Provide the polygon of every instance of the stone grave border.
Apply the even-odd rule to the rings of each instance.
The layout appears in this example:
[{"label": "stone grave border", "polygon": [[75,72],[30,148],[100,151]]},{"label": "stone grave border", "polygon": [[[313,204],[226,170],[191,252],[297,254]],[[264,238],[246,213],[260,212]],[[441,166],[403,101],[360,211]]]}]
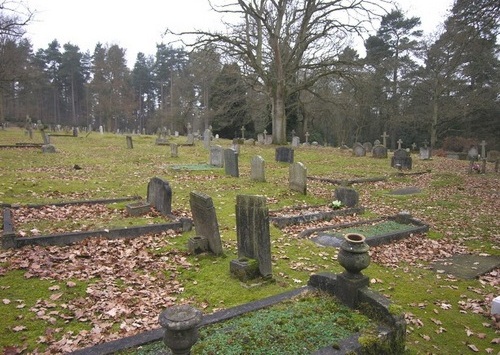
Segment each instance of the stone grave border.
[{"label": "stone grave border", "polygon": [[376,182],[383,181],[387,181],[387,177],[376,177],[368,178],[346,179],[332,179],[312,176],[308,176],[307,179],[324,182],[328,182],[329,183],[338,185],[347,186],[352,185],[358,183]]},{"label": "stone grave border", "polygon": [[13,144],[7,145],[0,145],[0,148],[23,148],[40,148],[45,144],[43,143],[23,143],[22,142]]},{"label": "stone grave border", "polygon": [[390,243],[394,241],[400,240],[405,238],[412,234],[419,233],[425,233],[429,231],[429,225],[413,217],[408,217],[404,218],[404,222],[400,221],[402,219],[401,214],[391,216],[387,216],[373,219],[350,223],[340,224],[307,229],[298,234],[298,238],[306,238],[314,233],[336,229],[348,228],[386,221],[394,221],[403,224],[409,224],[414,225],[414,228],[377,235],[366,238],[366,243],[370,246],[376,246]]},{"label": "stone grave border", "polygon": [[[319,212],[306,214],[301,214],[293,216],[275,217],[269,217],[270,222],[278,228],[283,228],[290,225],[306,223],[308,222],[326,220],[331,219],[336,216],[342,216],[349,215],[360,214],[364,212],[364,207],[355,207],[351,208],[348,208],[336,210]],[[323,205],[319,206],[309,206],[304,208],[326,207]],[[269,211],[273,213],[280,212],[278,209],[273,211]],[[301,208],[296,208],[298,212]]]},{"label": "stone grave border", "polygon": [[[394,346],[404,346],[406,327],[404,317],[391,311],[391,301],[376,291],[372,290],[368,287],[364,287],[356,291],[359,302],[355,307],[349,307],[363,312],[369,310],[364,314],[379,323],[377,334],[370,334],[378,340],[364,346],[358,341],[364,334],[358,332],[339,342],[335,347],[329,346],[317,350],[315,354],[338,354],[357,353],[375,351],[380,347],[384,348]],[[212,313],[204,315],[199,327],[207,326],[216,323],[225,321],[244,314],[272,306],[301,294],[306,291],[319,291],[326,292],[334,298],[340,290],[337,281],[337,275],[330,273],[319,273],[311,276],[306,286],[262,299]],[[162,341],[164,334],[164,328],[159,328],[135,335],[75,351],[72,355],[85,355],[110,354],[152,343]],[[337,302],[343,302],[338,297]]]},{"label": "stone grave border", "polygon": [[[188,231],[192,229],[192,220],[188,218],[182,218],[177,221],[166,223],[127,227],[121,228],[72,232],[67,232],[45,235],[26,237],[19,237],[14,229],[12,218],[12,209],[16,209],[18,206],[5,205],[3,209],[3,235],[1,239],[1,246],[3,249],[10,248],[20,248],[27,245],[43,245],[41,246],[56,245],[61,246],[71,244],[89,238],[94,238],[103,237],[107,239],[135,238],[148,233],[160,233],[166,230],[171,230]],[[140,200],[139,196],[121,198],[93,200],[85,200],[66,202],[59,202],[48,204],[29,204],[24,206],[31,208],[40,208],[44,206],[59,206],[70,205],[93,204],[101,203],[105,204],[109,204],[117,202],[133,201]]]}]

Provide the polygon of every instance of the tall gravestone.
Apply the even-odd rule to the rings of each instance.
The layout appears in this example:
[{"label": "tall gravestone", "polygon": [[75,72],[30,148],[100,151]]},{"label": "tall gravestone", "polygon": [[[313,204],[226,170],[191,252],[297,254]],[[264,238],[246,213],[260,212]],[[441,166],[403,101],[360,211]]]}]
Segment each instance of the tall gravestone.
[{"label": "tall gravestone", "polygon": [[171,157],[176,158],[178,157],[178,145],[174,143],[171,143],[170,145]]},{"label": "tall gravestone", "polygon": [[265,182],[265,163],[264,159],[260,156],[255,156],[252,158],[251,165],[251,179],[255,181]]},{"label": "tall gravestone", "polygon": [[223,252],[222,244],[220,236],[219,227],[215,208],[211,197],[203,193],[195,191],[190,192],[190,206],[197,237],[204,238],[208,241],[208,247],[211,252],[216,255],[221,255]]},{"label": "tall gravestone", "polygon": [[155,177],[150,180],[147,189],[147,202],[151,205],[163,215],[171,215],[172,193],[171,187],[168,182],[161,179],[162,178]]},{"label": "tall gravestone", "polygon": [[209,149],[210,147],[212,133],[210,129],[207,128],[204,132],[203,141],[204,147],[205,149]]},{"label": "tall gravestone", "polygon": [[126,141],[128,150],[129,149],[133,149],[133,144],[132,137],[130,136],[126,136]]},{"label": "tall gravestone", "polygon": [[209,164],[213,166],[222,168],[224,165],[224,157],[223,148],[218,145],[214,145],[216,146],[211,146],[210,149]]},{"label": "tall gravestone", "polygon": [[290,164],[289,171],[289,188],[294,191],[297,191],[303,194],[307,194],[307,170],[305,166],[301,162]]},{"label": "tall gravestone", "polygon": [[238,153],[235,150],[231,149],[225,149],[224,152],[224,166],[226,175],[229,175],[233,177],[239,177],[238,157]]},{"label": "tall gravestone", "polygon": [[278,163],[279,162],[293,163],[294,159],[294,151],[292,148],[286,147],[277,147],[275,151],[275,159]]},{"label": "tall gravestone", "polygon": [[300,143],[300,137],[296,136],[295,135],[292,139],[292,147],[296,148],[299,147]]},{"label": "tall gravestone", "polygon": [[259,274],[264,277],[272,277],[271,247],[269,225],[269,212],[266,204],[266,200],[265,196],[237,195],[236,202],[236,225],[237,233],[238,259],[231,262],[231,267],[232,273],[238,269],[238,265],[246,259],[253,259],[257,261]]}]

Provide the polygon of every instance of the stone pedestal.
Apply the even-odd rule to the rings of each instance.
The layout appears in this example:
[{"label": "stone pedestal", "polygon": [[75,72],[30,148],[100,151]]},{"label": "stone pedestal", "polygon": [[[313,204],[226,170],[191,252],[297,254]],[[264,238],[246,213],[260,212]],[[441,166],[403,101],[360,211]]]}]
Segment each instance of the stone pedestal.
[{"label": "stone pedestal", "polygon": [[230,265],[230,273],[241,281],[245,282],[249,280],[254,279],[260,276],[259,267],[258,262],[254,259],[246,258],[242,258],[231,260]]},{"label": "stone pedestal", "polygon": [[208,244],[208,240],[206,237],[202,236],[196,236],[188,239],[188,249],[189,253],[193,254],[197,254],[205,252],[209,250]]},{"label": "stone pedestal", "polygon": [[198,340],[198,326],[202,320],[202,312],[189,305],[179,305],[168,308],[159,315],[159,322],[165,331],[163,341],[172,350],[172,354],[177,355],[189,355],[191,348]]}]

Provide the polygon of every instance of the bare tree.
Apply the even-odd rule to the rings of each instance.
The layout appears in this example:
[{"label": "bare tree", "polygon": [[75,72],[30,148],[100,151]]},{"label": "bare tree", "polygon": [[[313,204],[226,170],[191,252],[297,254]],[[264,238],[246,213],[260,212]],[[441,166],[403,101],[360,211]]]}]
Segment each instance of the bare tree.
[{"label": "bare tree", "polygon": [[196,35],[196,40],[192,43],[183,43],[194,48],[212,44],[216,45],[222,53],[237,61],[254,89],[265,93],[269,97],[271,107],[273,143],[278,144],[286,143],[286,128],[287,120],[285,106],[286,101],[289,96],[310,87],[321,78],[330,75],[343,75],[345,68],[339,60],[338,56],[351,38],[351,34],[361,34],[377,14],[387,2],[383,0],[238,0],[228,5],[212,5],[214,11],[241,19],[239,24],[226,24],[228,32],[206,31],[179,32],[182,37]]}]

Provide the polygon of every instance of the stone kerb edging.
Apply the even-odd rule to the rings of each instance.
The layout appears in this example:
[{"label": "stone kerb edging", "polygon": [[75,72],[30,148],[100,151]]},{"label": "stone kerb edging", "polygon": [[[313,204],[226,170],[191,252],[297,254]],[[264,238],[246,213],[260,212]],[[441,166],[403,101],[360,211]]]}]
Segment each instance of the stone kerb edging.
[{"label": "stone kerb edging", "polygon": [[311,213],[302,215],[281,217],[270,217],[270,221],[278,228],[283,228],[289,225],[305,223],[309,222],[316,221],[331,219],[336,216],[351,215],[356,214],[360,214],[364,212],[364,207],[354,207],[345,209],[323,212]]},{"label": "stone kerb edging", "polygon": [[[22,237],[17,237],[12,220],[12,209],[17,208],[14,206],[4,208],[3,213],[3,234],[1,238],[1,246],[3,249],[12,248],[19,248],[28,245],[40,245],[44,246],[53,245],[67,245],[89,238],[103,237],[108,239],[135,238],[148,233],[160,233],[166,230],[187,231],[191,230],[193,223],[191,219],[187,218],[182,218],[177,221],[166,223],[111,229],[74,232],[67,232],[40,236]],[[129,197],[125,198],[64,202],[49,204],[57,206],[80,204],[111,203],[139,199],[141,197]],[[47,205],[26,205],[32,208],[40,208]]]},{"label": "stone kerb edging", "polygon": [[[321,290],[335,296],[336,284],[336,274],[325,273],[311,276],[307,286],[296,289],[231,308],[218,311],[211,314],[204,315],[199,328],[216,323],[226,321],[235,317],[271,306],[290,299],[307,291]],[[366,287],[358,291],[360,304],[369,305],[371,312],[368,316],[375,314],[381,318],[376,319],[380,324],[377,330],[378,334],[372,334],[378,340],[370,346],[378,346],[386,344],[389,346],[398,342],[404,347],[405,331],[406,327],[403,316],[391,314],[389,309],[391,302],[381,294]],[[77,355],[101,355],[110,354],[162,340],[164,333],[163,328],[159,328],[131,336],[76,351],[70,354]],[[361,345],[358,340],[363,334],[358,332],[339,342],[337,347],[328,346],[313,353],[317,355],[324,354],[340,355],[351,352],[356,353],[369,350]]]}]

